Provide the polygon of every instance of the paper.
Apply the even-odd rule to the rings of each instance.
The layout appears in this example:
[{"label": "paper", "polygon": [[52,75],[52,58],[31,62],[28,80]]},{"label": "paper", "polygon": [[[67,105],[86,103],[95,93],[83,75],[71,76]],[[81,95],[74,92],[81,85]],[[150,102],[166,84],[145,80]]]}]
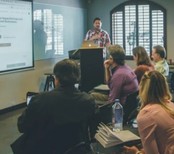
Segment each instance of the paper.
[{"label": "paper", "polygon": [[108,85],[104,84],[101,84],[99,85],[95,87],[94,86],[94,90],[98,90],[109,91],[109,89]]}]

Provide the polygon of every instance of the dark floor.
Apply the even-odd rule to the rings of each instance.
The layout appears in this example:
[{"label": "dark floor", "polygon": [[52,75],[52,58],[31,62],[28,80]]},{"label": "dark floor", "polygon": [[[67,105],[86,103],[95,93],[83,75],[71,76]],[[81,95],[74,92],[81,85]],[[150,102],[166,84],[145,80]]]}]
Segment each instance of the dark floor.
[{"label": "dark floor", "polygon": [[17,129],[17,119],[19,115],[23,112],[24,108],[20,109],[1,115],[0,116],[0,154],[13,154],[12,149],[11,151],[10,144],[14,142],[20,135],[20,134]]}]

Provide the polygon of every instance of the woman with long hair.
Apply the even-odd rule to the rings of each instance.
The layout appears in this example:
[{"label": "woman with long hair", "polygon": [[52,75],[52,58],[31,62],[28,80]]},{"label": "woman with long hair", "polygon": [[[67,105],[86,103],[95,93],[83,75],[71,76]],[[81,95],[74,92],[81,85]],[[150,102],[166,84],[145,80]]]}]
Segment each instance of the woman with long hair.
[{"label": "woman with long hair", "polygon": [[148,71],[154,70],[154,67],[144,47],[140,46],[136,46],[138,47],[133,48],[132,53],[133,53],[133,57],[135,61],[137,66],[134,71],[137,76],[138,81],[140,84],[140,81],[145,72]]},{"label": "woman with long hair", "polygon": [[173,154],[174,152],[174,105],[171,101],[172,97],[170,93],[169,88],[167,82],[165,78],[162,74],[157,71],[151,71],[145,73],[142,78],[139,87],[139,96],[141,104],[141,108],[139,113],[137,117],[138,127],[139,132],[141,139],[143,147],[143,150],[138,150],[135,146],[133,147],[125,147],[126,154]]}]

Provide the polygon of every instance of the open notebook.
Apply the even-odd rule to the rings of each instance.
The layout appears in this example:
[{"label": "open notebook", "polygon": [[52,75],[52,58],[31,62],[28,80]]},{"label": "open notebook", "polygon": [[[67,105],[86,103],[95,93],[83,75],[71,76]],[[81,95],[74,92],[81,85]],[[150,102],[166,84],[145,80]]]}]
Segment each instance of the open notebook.
[{"label": "open notebook", "polygon": [[110,90],[107,84],[101,84],[95,87],[94,88],[95,91],[109,91]]},{"label": "open notebook", "polygon": [[102,123],[98,126],[97,134],[96,132],[95,136],[96,140],[105,148],[106,148],[118,145],[125,144],[123,145],[130,144],[131,142],[136,143],[141,142],[140,137],[136,135],[130,131],[129,130],[115,131],[117,132],[112,131],[109,127]]}]

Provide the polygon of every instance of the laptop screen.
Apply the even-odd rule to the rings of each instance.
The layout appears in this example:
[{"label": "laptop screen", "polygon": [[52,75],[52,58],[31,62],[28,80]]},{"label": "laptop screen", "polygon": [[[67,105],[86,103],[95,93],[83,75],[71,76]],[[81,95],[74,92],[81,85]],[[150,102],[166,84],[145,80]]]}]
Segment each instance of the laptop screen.
[{"label": "laptop screen", "polygon": [[81,48],[97,48],[99,46],[93,42],[94,41],[88,40],[84,40],[82,43]]},{"label": "laptop screen", "polygon": [[27,106],[28,106],[32,97],[38,94],[39,93],[33,92],[27,92],[26,97],[26,102]]}]

